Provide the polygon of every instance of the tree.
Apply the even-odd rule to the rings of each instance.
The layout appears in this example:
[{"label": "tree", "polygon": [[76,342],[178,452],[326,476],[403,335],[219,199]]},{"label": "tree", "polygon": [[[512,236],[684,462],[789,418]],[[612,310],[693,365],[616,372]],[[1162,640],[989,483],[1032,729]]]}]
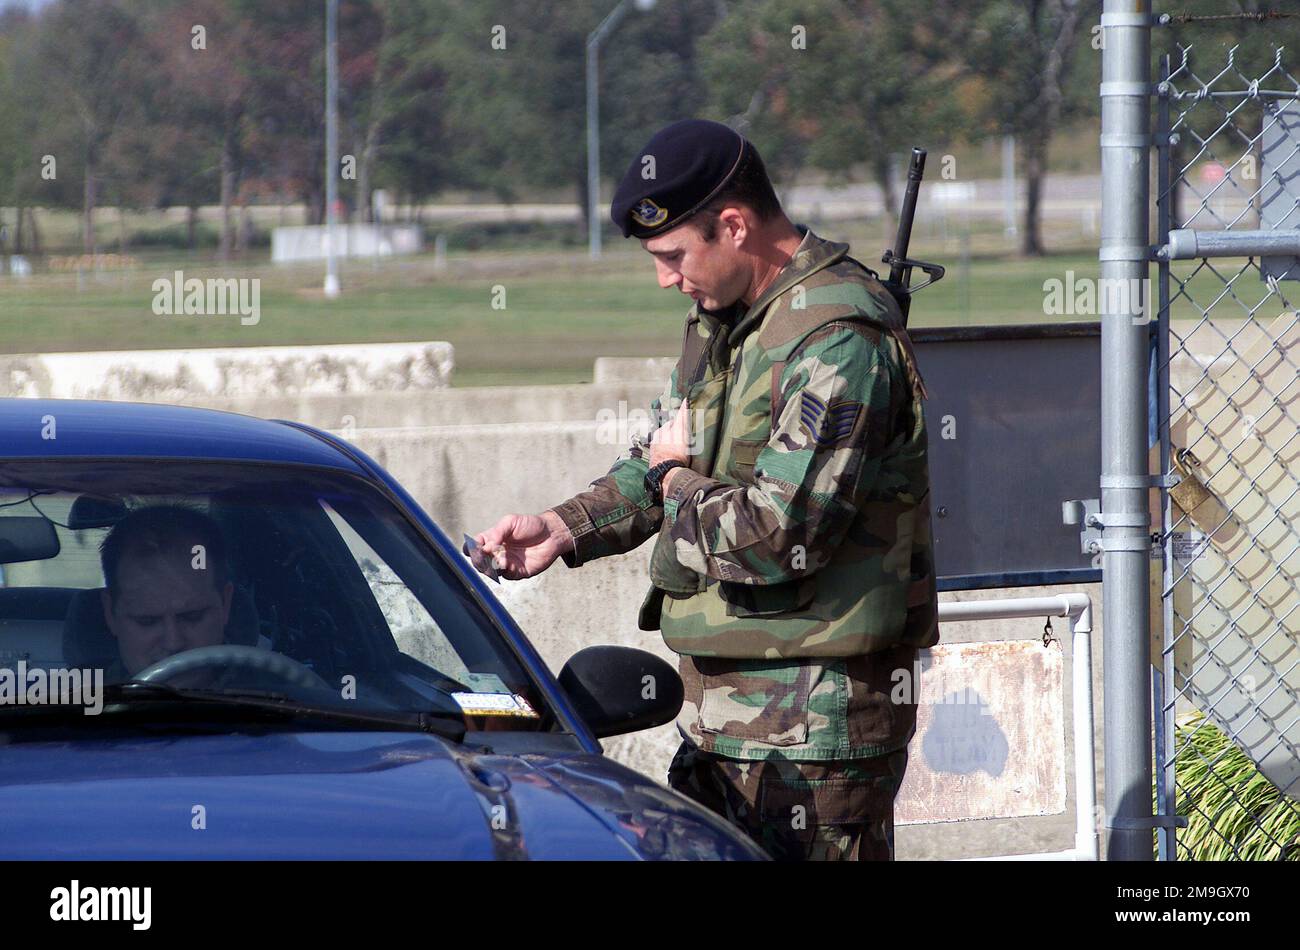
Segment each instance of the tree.
[{"label": "tree", "polygon": [[[1176,19],[1156,36],[1164,42],[1153,42],[1152,79],[1160,80],[1160,60],[1169,53],[1176,88],[1186,93],[1198,90],[1197,78],[1208,83],[1228,67],[1230,53],[1233,66],[1213,87],[1214,91],[1245,90],[1252,79],[1260,79],[1261,88],[1292,89],[1300,70],[1300,17],[1194,20],[1199,16],[1224,17],[1234,13],[1254,15],[1281,8],[1277,3],[1262,4],[1256,0],[1188,0],[1168,7]],[[1186,185],[1171,189],[1171,227],[1220,227],[1222,223],[1203,213],[1201,201],[1215,187],[1218,194],[1248,199],[1260,214],[1262,193],[1268,189],[1264,169],[1263,131],[1275,123],[1261,106],[1263,99],[1245,103],[1208,97],[1200,101],[1175,101],[1171,113],[1180,139],[1170,148],[1175,177],[1181,173]],[[1206,186],[1194,180],[1190,170],[1195,162],[1214,161],[1226,167],[1226,179],[1218,186]],[[1285,203],[1300,197],[1291,181]],[[1188,49],[1188,70],[1183,70],[1180,48]],[[1281,159],[1292,150],[1289,144],[1270,157]],[[1283,100],[1278,104],[1287,115],[1294,115],[1294,109]]]},{"label": "tree", "polygon": [[165,8],[155,8],[148,43],[160,85],[155,97],[159,119],[158,126],[151,139],[161,203],[182,204],[188,208],[189,244],[194,244],[198,205],[217,197],[222,207],[218,257],[225,261],[237,240],[233,209],[244,160],[245,118],[254,91],[248,52],[256,46],[256,23],[240,16],[221,0],[174,0]]},{"label": "tree", "polygon": [[[655,130],[675,120],[707,114],[709,103],[708,89],[702,70],[701,45],[722,16],[720,5],[689,0],[659,0],[649,14],[630,12],[603,46],[600,57],[600,83],[601,167],[605,181],[618,180]],[[578,167],[580,180],[578,189],[585,218],[588,207],[584,152]],[[585,136],[585,120],[580,133]]]},{"label": "tree", "polygon": [[272,5],[256,0],[227,0],[231,18],[244,26],[237,52],[242,80],[248,83],[241,116],[237,168],[244,181],[243,189],[259,189],[298,195],[308,208],[310,220],[317,224],[324,220],[324,0],[280,0]]},{"label": "tree", "polygon": [[149,71],[142,55],[143,46],[135,6],[122,0],[64,0],[42,11],[35,21],[33,68],[19,92],[37,107],[42,118],[41,138],[54,145],[48,153],[56,156],[60,177],[73,170],[79,172],[82,184],[82,240],[85,253],[93,253],[96,247],[94,223],[100,180],[116,170],[106,164],[115,137],[136,122]]},{"label": "tree", "polygon": [[736,4],[700,46],[716,110],[758,142],[773,178],[791,182],[801,167],[810,166],[843,178],[863,164],[882,190],[887,226],[899,204],[894,181],[894,164],[913,144],[923,143],[957,123],[956,104],[949,91],[957,71],[943,61],[942,50],[904,0],[805,0],[792,4],[775,0],[752,0]]},{"label": "tree", "polygon": [[[0,22],[0,128],[8,130],[8,134],[0,137],[0,259],[7,253],[10,237],[4,209],[10,205],[17,208],[17,234],[21,234],[24,209],[19,194],[18,179],[24,151],[20,144],[25,138],[19,124],[25,117],[16,96],[14,41],[19,28],[17,21]],[[15,251],[23,252],[20,245]]]},{"label": "tree", "polygon": [[[447,183],[490,190],[506,201],[571,183],[585,217],[588,205],[586,198],[586,39],[616,5],[616,0],[581,0],[546,6],[523,0],[473,6],[445,1],[429,3],[432,17],[441,27],[428,52],[440,64],[443,146]],[[704,99],[695,63],[695,44],[717,18],[712,6],[686,0],[660,0],[648,15],[630,10],[600,51],[601,164],[605,179],[617,176],[658,126],[696,112]]]},{"label": "tree", "polygon": [[[1044,254],[1040,208],[1050,140],[1063,117],[1068,99],[1085,91],[1090,103],[1095,103],[1095,84],[1071,83],[1073,66],[1085,22],[1090,22],[1099,9],[1099,0],[981,0],[971,5],[976,18],[970,42],[965,46],[968,69],[986,80],[985,113],[991,130],[1017,136],[1021,170],[1026,182],[1026,202],[1021,231],[1021,252],[1032,257]],[[1089,63],[1091,71],[1099,75],[1099,63]]]}]

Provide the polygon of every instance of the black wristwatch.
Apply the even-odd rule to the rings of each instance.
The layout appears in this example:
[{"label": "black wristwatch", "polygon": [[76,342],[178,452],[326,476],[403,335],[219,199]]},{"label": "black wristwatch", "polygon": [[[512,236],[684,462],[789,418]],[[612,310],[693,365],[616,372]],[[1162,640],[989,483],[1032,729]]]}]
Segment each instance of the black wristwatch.
[{"label": "black wristwatch", "polygon": [[668,460],[650,467],[644,478],[644,484],[647,492],[657,504],[663,504],[662,489],[663,480],[668,471],[677,467],[686,467],[684,462],[677,460]]}]

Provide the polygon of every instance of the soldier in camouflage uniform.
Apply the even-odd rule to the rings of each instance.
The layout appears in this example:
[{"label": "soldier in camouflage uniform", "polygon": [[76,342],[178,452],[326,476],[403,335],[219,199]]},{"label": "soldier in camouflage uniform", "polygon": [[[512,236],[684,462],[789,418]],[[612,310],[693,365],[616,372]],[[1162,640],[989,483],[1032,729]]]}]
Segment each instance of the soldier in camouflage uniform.
[{"label": "soldier in camouflage uniform", "polygon": [[785,859],[892,859],[893,803],[904,774],[916,717],[915,690],[894,691],[898,675],[910,676],[918,649],[938,642],[936,589],[931,550],[924,386],[896,303],[874,274],[847,254],[849,248],[793,225],[780,209],[756,150],[743,136],[720,124],[687,119],[659,131],[628,170],[612,202],[614,222],[655,256],[661,286],[677,286],[697,301],[686,319],[680,360],[651,413],[661,424],[649,445],[640,439],[589,489],[537,516],[508,515],[477,539],[488,551],[504,551],[507,578],[532,576],[561,556],[569,567],[633,549],[653,537],[650,590],[638,615],[641,629],[659,630],[679,660],[686,698],[677,724],[684,740],[669,769],[669,785],[736,823],[775,857]]}]

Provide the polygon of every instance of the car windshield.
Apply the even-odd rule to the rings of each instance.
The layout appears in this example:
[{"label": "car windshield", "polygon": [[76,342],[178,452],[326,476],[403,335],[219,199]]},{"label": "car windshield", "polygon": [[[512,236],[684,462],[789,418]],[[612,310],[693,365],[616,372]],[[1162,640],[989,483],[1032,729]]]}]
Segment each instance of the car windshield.
[{"label": "car windshield", "polygon": [[[472,595],[459,573],[384,494],[362,479],[320,469],[279,465],[150,460],[11,461],[0,465],[0,718],[10,730],[24,708],[92,702],[88,695],[98,675],[108,696],[168,698],[155,706],[160,719],[176,714],[184,702],[266,699],[395,721],[414,713],[460,722],[466,730],[555,731],[555,718],[523,664]],[[102,717],[85,715],[87,729]]]}]

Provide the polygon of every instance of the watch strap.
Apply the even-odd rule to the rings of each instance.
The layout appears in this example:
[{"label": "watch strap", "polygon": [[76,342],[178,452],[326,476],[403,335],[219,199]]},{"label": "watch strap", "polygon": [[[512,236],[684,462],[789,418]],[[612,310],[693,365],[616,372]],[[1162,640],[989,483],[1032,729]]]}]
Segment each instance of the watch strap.
[{"label": "watch strap", "polygon": [[684,463],[678,460],[667,460],[651,467],[647,472],[644,480],[646,489],[657,504],[662,504],[664,500],[662,490],[663,481],[667,473],[671,470],[678,467],[686,467]]}]

